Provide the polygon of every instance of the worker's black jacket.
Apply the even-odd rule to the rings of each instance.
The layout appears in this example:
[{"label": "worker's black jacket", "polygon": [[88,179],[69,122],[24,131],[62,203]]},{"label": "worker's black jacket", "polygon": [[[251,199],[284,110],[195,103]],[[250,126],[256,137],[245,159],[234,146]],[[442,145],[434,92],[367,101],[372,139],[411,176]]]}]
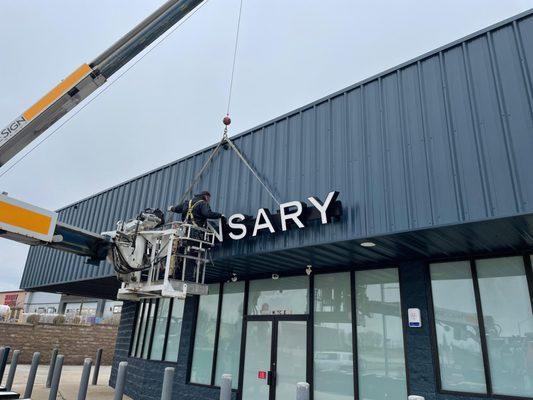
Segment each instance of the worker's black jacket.
[{"label": "worker's black jacket", "polygon": [[193,207],[192,214],[195,221],[185,221],[187,222],[194,223],[201,227],[205,227],[208,219],[218,219],[222,217],[222,214],[212,211],[208,203],[200,196],[195,196],[192,201],[188,200],[182,203],[171,208],[171,212],[172,211],[176,213],[181,213],[182,219],[184,222],[187,216],[187,212],[189,208],[190,203]]}]

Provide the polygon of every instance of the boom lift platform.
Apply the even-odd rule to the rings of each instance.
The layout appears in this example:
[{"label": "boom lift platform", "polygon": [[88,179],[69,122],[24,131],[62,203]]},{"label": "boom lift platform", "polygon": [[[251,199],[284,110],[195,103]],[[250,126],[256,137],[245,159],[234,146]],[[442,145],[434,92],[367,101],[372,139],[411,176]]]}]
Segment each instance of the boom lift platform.
[{"label": "boom lift platform", "polygon": [[206,266],[210,259],[210,252],[215,243],[215,235],[211,229],[206,229],[184,222],[173,222],[164,225],[164,218],[160,210],[147,209],[141,213],[137,219],[126,222],[118,221],[116,231],[103,234],[112,239],[114,244],[109,251],[108,259],[114,266],[118,279],[122,281],[122,286],[118,293],[118,299],[125,300],[138,300],[143,298],[160,297],[170,297],[185,298],[187,294],[196,295],[207,294],[208,290],[205,280]]}]

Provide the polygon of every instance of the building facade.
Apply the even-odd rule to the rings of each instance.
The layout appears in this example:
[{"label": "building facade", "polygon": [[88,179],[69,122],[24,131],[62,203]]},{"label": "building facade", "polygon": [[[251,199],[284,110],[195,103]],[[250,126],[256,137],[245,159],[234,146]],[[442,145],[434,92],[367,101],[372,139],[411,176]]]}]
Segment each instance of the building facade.
[{"label": "building facade", "polygon": [[[209,295],[178,300],[158,299],[123,305],[111,384],[119,361],[129,361],[126,393],[136,399],[158,399],[165,366],[176,366],[174,393],[180,399],[218,399],[220,375],[231,372],[236,400],[288,400],[294,398],[296,382],[309,381],[313,400],[359,399],[364,400],[404,399],[413,394],[429,399],[533,398],[533,272],[531,259],[533,244],[533,11],[529,11],[396,67],[232,138],[282,202],[296,200],[310,203],[309,197],[324,199],[332,191],[338,191],[343,213],[328,221],[312,221],[304,228],[280,229],[239,240],[226,240],[214,250],[214,266],[208,271]],[[61,221],[97,232],[112,230],[117,220],[132,217],[146,207],[166,208],[180,197],[213,148],[206,149],[59,210]],[[115,298],[118,283],[109,264],[89,265],[82,259],[43,247],[30,251],[21,286],[32,290],[59,291],[76,295]],[[256,215],[258,208],[279,208],[231,150],[221,152],[195,189],[210,189],[213,207],[225,214]]]}]

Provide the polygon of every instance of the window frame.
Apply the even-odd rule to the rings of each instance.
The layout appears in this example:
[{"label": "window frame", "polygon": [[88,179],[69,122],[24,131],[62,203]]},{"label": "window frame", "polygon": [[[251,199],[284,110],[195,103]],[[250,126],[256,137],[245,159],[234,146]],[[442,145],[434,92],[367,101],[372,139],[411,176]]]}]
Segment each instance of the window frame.
[{"label": "window frame", "polygon": [[[447,395],[453,395],[469,397],[477,397],[514,400],[519,399],[528,400],[533,399],[533,397],[519,397],[511,395],[505,395],[493,393],[492,381],[488,350],[480,292],[476,261],[499,258],[516,257],[520,257],[523,263],[527,285],[529,290],[531,308],[533,311],[533,271],[531,257],[533,253],[529,252],[524,252],[518,253],[514,253],[494,254],[489,256],[469,257],[460,257],[435,261],[428,261],[426,265],[426,274],[429,324],[430,328],[431,345],[434,361],[437,393]],[[474,292],[479,330],[485,380],[487,392],[483,393],[455,391],[443,389],[440,368],[435,316],[430,269],[430,264],[445,264],[454,261],[465,261],[469,262]]]}]

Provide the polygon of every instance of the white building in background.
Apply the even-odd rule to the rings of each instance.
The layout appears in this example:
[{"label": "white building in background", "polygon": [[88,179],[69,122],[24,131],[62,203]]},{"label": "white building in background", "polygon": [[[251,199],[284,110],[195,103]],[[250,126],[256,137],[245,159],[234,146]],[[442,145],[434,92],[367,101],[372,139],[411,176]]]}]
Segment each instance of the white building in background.
[{"label": "white building in background", "polygon": [[87,317],[94,317],[96,322],[100,322],[113,317],[113,316],[120,315],[122,307],[122,302],[101,299],[64,295],[56,293],[38,292],[27,292],[25,297],[24,308],[24,313],[49,314],[63,314],[71,316],[80,315]]}]

